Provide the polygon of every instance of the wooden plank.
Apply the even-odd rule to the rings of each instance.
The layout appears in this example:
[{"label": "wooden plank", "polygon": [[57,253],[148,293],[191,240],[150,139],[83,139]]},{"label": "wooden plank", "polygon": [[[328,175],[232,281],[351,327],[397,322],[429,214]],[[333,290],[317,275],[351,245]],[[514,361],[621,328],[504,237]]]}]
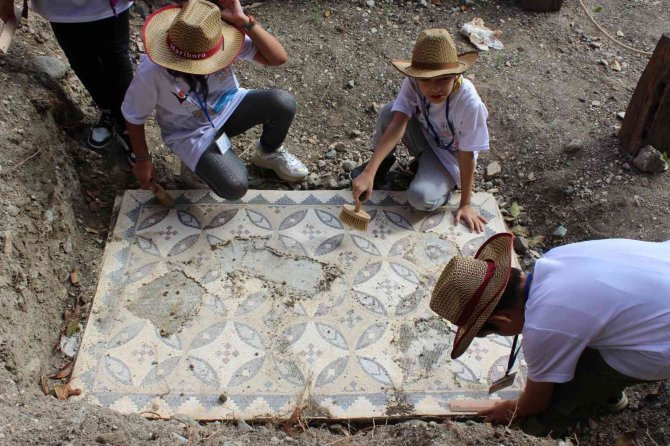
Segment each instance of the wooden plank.
[{"label": "wooden plank", "polygon": [[619,140],[623,151],[635,157],[642,146],[650,144],[660,151],[670,153],[670,90],[670,32],[664,34],[659,41],[652,56],[640,78],[627,108],[623,123],[619,135]]},{"label": "wooden plank", "polygon": [[466,413],[476,413],[485,410],[493,408],[497,402],[499,402],[502,400],[484,400],[464,399],[459,400],[453,400],[449,402],[451,412]]},{"label": "wooden plank", "polygon": [[17,8],[12,16],[11,12],[6,22],[4,22],[2,28],[0,32],[0,54],[3,55],[7,54],[7,52],[20,21],[21,14],[21,10]]}]

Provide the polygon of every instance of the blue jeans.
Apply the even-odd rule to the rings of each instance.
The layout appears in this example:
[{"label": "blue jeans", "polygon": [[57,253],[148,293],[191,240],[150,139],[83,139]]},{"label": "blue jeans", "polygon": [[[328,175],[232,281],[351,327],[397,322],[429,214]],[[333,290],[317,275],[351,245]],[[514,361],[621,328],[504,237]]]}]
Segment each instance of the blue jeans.
[{"label": "blue jeans", "polygon": [[[407,191],[408,202],[415,208],[422,211],[432,211],[444,205],[449,199],[453,190],[456,186],[456,182],[437,157],[430,146],[422,130],[422,125],[412,117],[409,121],[402,141],[412,155],[419,158],[419,165],[418,170]],[[373,139],[373,148],[377,146],[384,132],[391,122],[393,114],[392,109],[393,102],[387,104],[380,110]]]}]

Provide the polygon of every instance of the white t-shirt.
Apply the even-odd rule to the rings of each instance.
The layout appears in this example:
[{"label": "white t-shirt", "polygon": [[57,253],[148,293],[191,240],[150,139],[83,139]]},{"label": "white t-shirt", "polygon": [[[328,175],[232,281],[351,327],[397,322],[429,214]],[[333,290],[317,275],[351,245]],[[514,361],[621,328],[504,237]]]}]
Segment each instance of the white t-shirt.
[{"label": "white t-shirt", "polygon": [[[75,23],[90,22],[105,19],[113,16],[114,12],[110,4],[109,0],[31,0],[32,8],[38,13],[50,22],[61,23]],[[119,0],[115,6],[116,13],[119,14],[127,10],[132,5],[133,1],[123,0]]]},{"label": "white t-shirt", "polygon": [[[147,55],[143,55],[137,68],[136,74],[127,91],[122,107],[122,113],[128,122],[138,125],[144,124],[154,110],[163,140],[193,172],[203,152],[212,142],[217,129],[221,128],[245,96],[248,90],[241,88],[232,65],[208,76],[207,114],[205,114],[201,96],[194,92],[190,92],[187,84],[183,79],[174,77],[168,73],[167,69],[152,62]],[[245,37],[244,43],[238,58],[251,61],[258,51],[249,37]]]},{"label": "white t-shirt", "polygon": [[544,257],[537,261],[526,307],[523,333],[523,349],[530,379],[539,382],[563,383],[572,380],[578,360],[586,347],[597,349],[608,365],[627,376],[644,380],[670,379],[670,242],[658,243],[619,239],[610,239],[577,243],[551,249]]},{"label": "white t-shirt", "polygon": [[[479,151],[489,151],[489,136],[486,122],[488,115],[487,110],[471,81],[464,78],[458,91],[450,96],[448,100],[439,105],[431,104],[428,99],[421,94],[417,81],[406,77],[391,110],[401,112],[411,118],[416,118],[422,126],[424,135],[438,158],[454,179],[456,184],[460,187],[460,173],[458,161],[458,150],[474,152],[475,160]],[[445,150],[437,146],[447,147],[451,143],[450,147]],[[427,111],[430,123],[425,119]],[[449,106],[447,122],[447,105]]]}]

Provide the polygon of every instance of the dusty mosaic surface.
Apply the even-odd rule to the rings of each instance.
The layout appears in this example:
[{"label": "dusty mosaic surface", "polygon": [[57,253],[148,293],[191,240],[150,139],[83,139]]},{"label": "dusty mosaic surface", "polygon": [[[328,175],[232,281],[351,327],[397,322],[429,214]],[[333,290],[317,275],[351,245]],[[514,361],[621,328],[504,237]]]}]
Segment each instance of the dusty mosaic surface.
[{"label": "dusty mosaic surface", "polygon": [[[239,202],[224,202],[206,191],[173,192],[178,205],[172,209],[162,208],[148,191],[127,191],[122,202],[117,221],[105,251],[103,270],[73,376],[73,386],[83,389],[82,399],[122,412],[169,416],[182,412],[198,419],[289,417],[296,405],[307,405],[305,416],[337,418],[448,414],[450,399],[487,397],[489,383],[504,373],[511,340],[504,338],[476,339],[468,352],[455,362],[448,356],[455,331],[428,309],[430,292],[444,264],[456,253],[473,254],[486,237],[505,228],[493,196],[483,193],[474,194],[473,205],[490,221],[485,235],[473,235],[462,225],[454,226],[452,212],[459,200],[454,196],[449,206],[429,215],[407,206],[404,193],[377,192],[365,209],[373,216],[368,232],[352,231],[338,220],[341,205],[350,199],[348,192],[321,192],[251,191]],[[504,397],[519,392],[520,377],[514,387],[496,396]]]}]

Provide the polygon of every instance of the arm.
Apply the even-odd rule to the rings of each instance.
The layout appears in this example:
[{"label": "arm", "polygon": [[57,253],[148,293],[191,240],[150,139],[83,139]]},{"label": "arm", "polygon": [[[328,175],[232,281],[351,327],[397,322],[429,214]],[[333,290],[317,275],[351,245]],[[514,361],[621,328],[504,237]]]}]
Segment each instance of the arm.
[{"label": "arm", "polygon": [[[251,39],[258,50],[258,52],[254,58],[257,63],[268,66],[276,66],[284,64],[288,58],[286,51],[278,40],[272,35],[257,23],[247,34]],[[245,15],[239,0],[219,0],[219,4],[222,9],[221,15],[224,20],[236,27],[241,28],[249,24],[250,19]]]},{"label": "arm", "polygon": [[550,406],[553,395],[553,391],[554,383],[542,382],[537,382],[527,379],[526,385],[522,393],[517,400],[505,400],[496,404],[494,408],[479,412],[478,415],[486,417],[485,421],[497,424],[509,423],[514,420],[520,418],[525,418],[543,412]]},{"label": "arm", "polygon": [[[137,125],[126,122],[127,128],[133,151],[137,157],[144,157],[149,156],[149,151],[146,140],[144,125]],[[151,159],[147,159],[145,160],[137,160],[133,168],[133,173],[141,185],[143,189],[149,189],[150,184],[153,177],[154,168]]]},{"label": "arm", "polygon": [[394,112],[391,122],[385,131],[365,169],[359,176],[355,178],[352,184],[354,201],[358,203],[361,195],[365,193],[364,200],[369,198],[373,188],[373,183],[375,175],[381,163],[391,152],[402,138],[405,132],[407,124],[409,120],[408,116],[401,112]]},{"label": "arm", "polygon": [[471,201],[472,189],[474,180],[475,166],[474,152],[459,150],[458,156],[461,184],[461,199],[459,208],[455,215],[454,223],[456,226],[462,218],[472,231],[479,233],[484,231],[484,226],[488,221],[476,212],[471,206]]}]

